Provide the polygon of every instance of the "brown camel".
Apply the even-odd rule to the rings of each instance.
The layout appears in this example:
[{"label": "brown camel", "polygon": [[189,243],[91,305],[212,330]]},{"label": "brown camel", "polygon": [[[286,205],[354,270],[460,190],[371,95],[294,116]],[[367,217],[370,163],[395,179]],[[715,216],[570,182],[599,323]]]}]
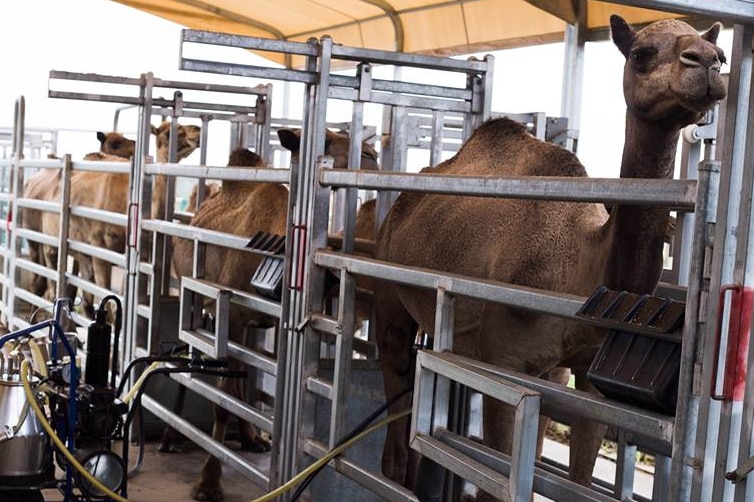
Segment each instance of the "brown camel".
[{"label": "brown camel", "polygon": [[[27,179],[24,183],[23,194],[25,198],[53,200],[47,197],[52,193],[54,198],[59,198],[60,170],[54,170],[42,169]],[[100,154],[119,157],[119,160],[130,159],[135,153],[135,141],[127,138],[118,132],[105,133],[98,130],[97,138],[100,143],[100,152],[89,153],[85,158],[91,160],[98,160],[94,157]],[[24,228],[42,233],[42,223],[43,211],[23,207],[22,212],[22,223]],[[30,260],[40,265],[44,263],[41,244],[30,240],[28,243]],[[48,287],[47,280],[41,276],[34,275],[31,290],[36,296],[43,296]],[[46,252],[53,252],[51,249]]]},{"label": "brown camel", "polygon": [[[203,201],[189,225],[249,237],[261,231],[281,235],[286,235],[288,194],[288,189],[280,184],[233,181],[222,182],[219,192]],[[207,245],[205,260],[204,279],[232,288],[251,291],[250,276],[260,263],[261,257],[252,253]],[[192,490],[192,497],[197,500],[222,501],[224,496],[221,481],[221,462],[210,454],[206,460],[199,479]],[[247,326],[270,327],[275,320],[231,304],[229,318],[229,336],[236,341],[242,340]],[[174,239],[173,263],[178,276],[192,276],[193,243],[184,239]],[[333,157],[335,168],[348,166],[349,137],[327,131],[325,153]],[[270,450],[269,442],[261,437],[254,425],[241,421],[242,447],[260,452]],[[243,149],[232,151],[228,165],[261,167],[263,161],[254,153]],[[281,144],[292,152],[292,161],[296,163],[300,142],[300,130],[282,129],[278,131]],[[229,413],[221,407],[215,407],[215,419],[212,435],[219,442],[224,439]],[[362,143],[361,169],[377,169],[377,153],[368,143]],[[246,395],[242,382],[237,379],[221,380],[220,388],[244,401]],[[231,359],[231,368],[239,364]]]},{"label": "brown camel", "polygon": [[[70,206],[85,206],[121,214],[125,214],[127,209],[130,178],[129,174],[86,171],[78,171],[71,175]],[[74,240],[85,242],[91,245],[121,253],[125,250],[125,229],[120,226],[73,216],[70,221],[69,237]],[[111,264],[104,260],[77,253],[72,253],[81,277],[105,288],[111,288]],[[199,146],[200,127],[192,125],[179,125],[177,160],[181,160],[189,155]],[[151,214],[153,218],[165,212],[165,188],[167,180],[166,176],[155,176],[153,181]],[[170,123],[164,120],[159,127],[152,127],[152,133],[156,136],[157,154],[157,162],[167,162],[170,131]],[[42,232],[56,236],[60,222],[59,215],[52,213],[44,213],[42,217]],[[57,247],[45,247],[44,259],[47,267],[57,268]],[[110,156],[98,152],[85,156],[85,160],[125,161],[122,157]],[[44,196],[45,200],[59,200],[59,184]],[[84,294],[84,306],[91,315],[93,295]]]},{"label": "brown camel", "polygon": [[[536,201],[403,193],[392,207],[379,234],[376,256],[382,260],[588,297],[598,285],[638,293],[653,293],[662,269],[662,247],[668,220],[667,209],[630,205],[614,205],[608,217],[603,204]],[[719,72],[725,56],[715,44],[722,25],[717,23],[701,36],[691,26],[678,20],[662,20],[636,32],[619,16],[611,16],[612,39],[626,59],[623,84],[627,108],[621,178],[672,178],[679,131],[697,120],[727,93]],[[455,309],[454,352],[537,377],[559,366],[574,368],[580,388],[592,387],[582,378],[605,333],[571,321],[513,309],[495,303],[459,298]],[[588,175],[576,156],[564,149],[536,140],[520,125],[504,118],[480,125],[457,154],[431,172],[462,175],[582,177]],[[377,333],[387,397],[404,390],[410,377],[410,357],[415,323],[430,334],[434,331],[436,293],[395,285],[377,290]],[[383,472],[390,478],[409,487],[416,482],[416,454],[408,448],[408,419],[390,425],[383,455]],[[572,425],[571,479],[583,484],[590,484],[594,460],[604,428],[582,420]],[[511,413],[493,400],[484,400],[484,444],[509,453],[513,428]],[[411,406],[407,397],[392,407],[394,412]]]}]

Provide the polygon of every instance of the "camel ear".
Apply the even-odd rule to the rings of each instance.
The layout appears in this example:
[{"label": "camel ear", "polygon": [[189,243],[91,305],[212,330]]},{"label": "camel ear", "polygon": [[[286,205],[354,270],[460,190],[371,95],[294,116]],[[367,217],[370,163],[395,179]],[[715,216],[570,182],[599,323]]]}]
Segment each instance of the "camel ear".
[{"label": "camel ear", "polygon": [[716,22],[704,33],[702,34],[702,38],[708,41],[713,44],[717,44],[717,39],[722,28],[722,24],[720,22]]},{"label": "camel ear", "polygon": [[632,46],[636,37],[636,33],[627,23],[623,18],[614,14],[610,18],[610,23],[613,41],[625,57],[628,58]]},{"label": "camel ear", "polygon": [[104,143],[106,136],[104,132],[99,131],[95,134],[97,134],[97,139],[98,139],[100,143]]},{"label": "camel ear", "polygon": [[151,133],[157,136],[158,135],[159,135],[160,130],[156,127],[153,125],[151,125]]},{"label": "camel ear", "polygon": [[282,128],[277,130],[277,132],[281,145],[285,148],[293,152],[298,152],[300,148],[300,130],[296,129]]}]

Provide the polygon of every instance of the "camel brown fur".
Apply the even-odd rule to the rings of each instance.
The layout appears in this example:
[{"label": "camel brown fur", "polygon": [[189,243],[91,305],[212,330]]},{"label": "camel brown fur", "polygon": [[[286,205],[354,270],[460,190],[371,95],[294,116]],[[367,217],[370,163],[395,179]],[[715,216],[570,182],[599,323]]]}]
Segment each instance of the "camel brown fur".
[{"label": "camel brown fur", "polygon": [[[224,180],[218,193],[204,200],[189,225],[251,238],[259,231],[286,236],[287,224],[288,190],[280,184]],[[251,291],[250,279],[262,258],[252,253],[207,245],[205,257],[204,278],[230,288]],[[221,481],[221,465],[218,459],[210,454],[192,491],[192,497],[198,500],[221,501],[224,497]],[[229,318],[229,337],[236,341],[242,340],[247,327],[271,327],[274,319],[231,304]],[[192,276],[193,243],[184,239],[174,239],[173,263],[178,276]],[[325,143],[325,154],[333,156],[335,168],[348,166],[349,138],[344,135],[328,132]],[[256,451],[267,451],[270,447],[269,442],[262,438],[254,425],[241,421],[242,447]],[[292,152],[292,163],[297,161],[300,142],[300,130],[280,129],[278,135],[283,146]],[[242,149],[233,151],[229,159],[229,165],[248,166],[262,166],[261,158],[251,152]],[[215,407],[215,420],[211,436],[221,442],[224,438],[230,413],[219,407]],[[237,379],[221,380],[220,388],[242,400],[246,399],[243,383]],[[377,155],[370,145],[364,142],[361,169],[377,169]],[[239,363],[231,360],[230,367],[237,367]]]},{"label": "camel brown fur", "polygon": [[[603,204],[556,202],[402,193],[390,211],[378,237],[376,258],[396,263],[582,296],[590,295],[598,285],[641,294],[654,292],[662,267],[662,248],[668,220],[667,209],[632,205],[615,205],[608,216]],[[697,121],[727,93],[719,71],[725,55],[715,44],[721,25],[717,23],[701,36],[690,25],[674,19],[656,22],[636,33],[620,16],[611,16],[612,39],[626,59],[623,83],[627,112],[621,178],[671,179],[680,128]],[[455,311],[454,352],[516,371],[540,377],[558,366],[573,368],[579,388],[594,391],[583,376],[605,334],[601,331],[575,322],[505,307],[499,304],[458,298]],[[455,156],[431,171],[438,173],[458,175],[585,177],[587,173],[575,155],[564,149],[535,139],[520,125],[504,118],[482,124]],[[393,285],[377,289],[377,334],[387,398],[398,393],[408,384],[414,323],[429,333],[434,333],[436,292]],[[408,448],[408,419],[390,424],[383,455],[383,472],[395,481],[412,486],[416,480],[416,457]],[[605,427],[582,420],[572,424],[570,477],[581,484],[590,484],[595,457]],[[511,412],[492,400],[484,400],[484,444],[509,453],[513,426]],[[393,413],[410,406],[408,397],[393,405]]]},{"label": "camel brown fur", "polygon": [[[23,194],[25,198],[51,200],[59,199],[61,175],[60,170],[42,169],[27,179],[24,184]],[[135,151],[135,141],[127,138],[118,132],[110,132],[106,133],[100,131],[96,133],[100,145],[100,150],[86,155],[85,160],[103,160],[107,156],[120,157],[116,160],[127,160],[133,156]],[[24,228],[39,232],[43,231],[42,219],[43,211],[23,207],[22,212],[22,223]],[[42,244],[29,240],[28,244],[30,260],[40,265],[44,263]],[[32,280],[31,291],[38,296],[43,296],[48,287],[47,281],[44,277],[35,275]],[[47,249],[46,253],[53,253],[54,251]],[[54,261],[58,261],[56,255],[53,255]]]},{"label": "camel brown fur", "polygon": [[[78,171],[71,175],[70,206],[83,206],[123,214],[127,211],[130,178],[129,174],[104,172]],[[121,253],[125,250],[125,229],[120,226],[79,217],[72,216],[70,220],[69,236],[72,240],[81,241],[94,246]],[[109,289],[111,285],[111,264],[104,260],[79,253],[71,253],[83,279],[94,282],[98,285]],[[181,125],[177,128],[179,133],[177,159],[185,158],[199,146],[200,127],[192,125]],[[160,214],[164,215],[166,176],[155,176],[153,182],[151,215],[155,217]],[[153,127],[152,131],[156,138],[158,162],[167,162],[170,130],[170,123],[165,121],[158,127]],[[42,218],[42,232],[56,236],[60,223],[59,214],[44,212]],[[57,268],[57,248],[45,247],[44,259],[47,267]],[[126,161],[126,159],[97,152],[86,156],[84,160]],[[59,184],[55,189],[45,195],[45,200],[59,200]],[[84,304],[91,314],[92,302],[92,295],[84,294]]]}]

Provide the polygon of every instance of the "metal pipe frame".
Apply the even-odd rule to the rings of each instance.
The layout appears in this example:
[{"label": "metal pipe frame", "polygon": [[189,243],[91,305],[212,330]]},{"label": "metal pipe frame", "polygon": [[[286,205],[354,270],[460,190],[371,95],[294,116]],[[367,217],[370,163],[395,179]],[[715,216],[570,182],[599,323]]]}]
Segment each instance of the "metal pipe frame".
[{"label": "metal pipe frame", "polygon": [[[540,401],[541,394],[469,365],[461,358],[451,353],[420,351],[417,356],[417,369],[411,425],[411,446],[425,456],[442,465],[486,491],[509,501],[527,502],[531,499],[537,438]],[[476,462],[458,450],[448,447],[434,437],[448,430],[449,398],[435,395],[442,392],[439,382],[440,376],[494,398],[515,408],[511,472],[507,477]]]}]

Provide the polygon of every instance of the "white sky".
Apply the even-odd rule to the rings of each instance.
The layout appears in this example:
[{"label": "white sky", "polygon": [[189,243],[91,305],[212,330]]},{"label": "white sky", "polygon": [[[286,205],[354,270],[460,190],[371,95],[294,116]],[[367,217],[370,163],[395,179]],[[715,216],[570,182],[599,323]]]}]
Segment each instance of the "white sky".
[{"label": "white sky", "polygon": [[[112,130],[113,114],[118,105],[47,98],[48,78],[50,69],[136,78],[149,70],[158,78],[189,81],[216,82],[235,85],[254,85],[260,82],[247,79],[178,71],[181,26],[108,0],[8,0],[0,2],[0,47],[4,48],[4,74],[0,86],[0,127],[12,127],[16,98],[22,94],[26,99],[26,127],[60,128],[92,132],[61,134],[58,154],[71,153],[75,158],[99,147],[93,131]],[[621,88],[623,58],[611,42],[587,44],[579,156],[593,176],[617,176],[622,147],[624,107]],[[544,46],[496,52],[493,100],[493,111],[522,112],[544,112],[551,116],[560,116],[560,103],[563,44],[552,44]],[[227,155],[225,144],[210,147],[209,164],[224,165]],[[273,116],[280,117],[282,112],[281,85],[273,82]],[[123,112],[121,129],[127,132],[135,130],[135,112]],[[730,34],[726,33],[720,44],[729,52]],[[347,113],[342,117],[328,117],[332,120],[347,120]]]}]

